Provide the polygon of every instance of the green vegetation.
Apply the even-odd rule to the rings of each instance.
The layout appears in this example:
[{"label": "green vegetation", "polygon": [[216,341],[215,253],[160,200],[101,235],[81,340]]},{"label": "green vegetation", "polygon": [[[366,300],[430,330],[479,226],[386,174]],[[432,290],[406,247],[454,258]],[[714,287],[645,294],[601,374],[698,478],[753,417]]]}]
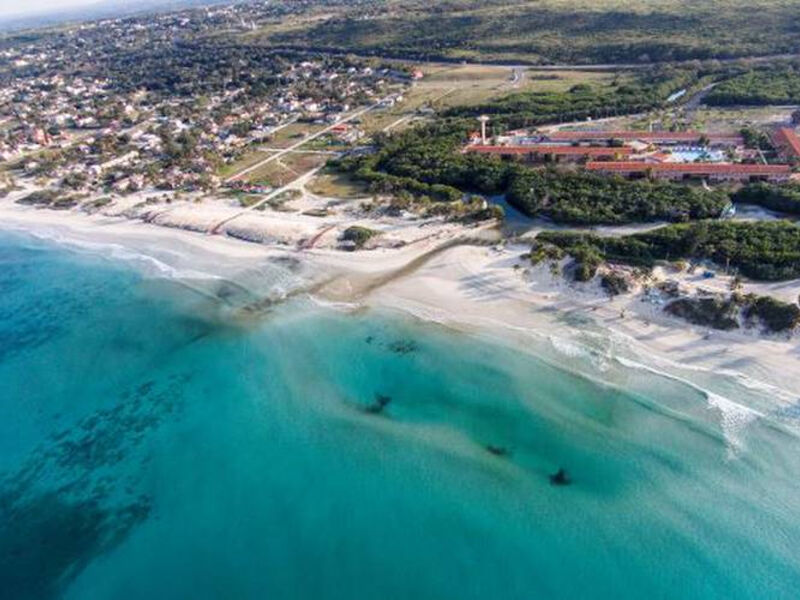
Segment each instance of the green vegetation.
[{"label": "green vegetation", "polygon": [[750,127],[745,127],[740,130],[746,148],[753,149],[759,149],[764,151],[771,152],[775,150],[769,137],[766,132]]},{"label": "green vegetation", "polygon": [[59,191],[48,189],[36,191],[22,198],[16,200],[17,203],[22,204],[55,209],[66,209],[74,207],[78,204],[79,198],[73,195],[62,195]]},{"label": "green vegetation", "polygon": [[112,203],[112,198],[109,196],[103,196],[85,203],[82,208],[92,211],[98,210]]},{"label": "green vegetation", "polygon": [[663,220],[677,222],[718,217],[729,204],[728,196],[723,190],[717,189],[712,190],[661,181],[634,181],[583,172],[565,173],[549,170],[519,169],[510,183],[507,198],[510,204],[528,216],[546,216],[560,223],[585,224],[614,224]]},{"label": "green vegetation", "polygon": [[758,205],[771,210],[791,214],[800,214],[800,186],[792,184],[786,185],[775,185],[764,183],[754,183],[741,188],[731,196],[732,201],[740,203]]},{"label": "green vegetation", "polygon": [[629,292],[631,287],[631,280],[623,274],[613,271],[601,275],[601,286],[607,291],[610,296],[615,296]]},{"label": "green vegetation", "polygon": [[372,238],[376,236],[380,232],[361,226],[351,226],[344,231],[341,237],[342,241],[353,242],[356,249],[360,249]]},{"label": "green vegetation", "polygon": [[785,303],[768,296],[746,296],[745,301],[744,317],[750,324],[754,321],[760,322],[766,329],[772,332],[780,332],[796,329],[800,323],[800,308],[794,304]]},{"label": "green vegetation", "polygon": [[669,95],[678,90],[690,88],[703,78],[710,76],[720,69],[658,67],[641,73],[629,80],[614,79],[606,85],[577,84],[565,91],[531,91],[516,93],[479,105],[454,107],[444,114],[450,117],[473,117],[483,114],[492,116],[492,130],[533,126],[548,123],[601,118],[647,111],[662,106]]},{"label": "green vegetation", "polygon": [[792,104],[800,103],[800,64],[791,64],[778,67],[767,67],[750,71],[722,82],[713,89],[705,98],[706,104],[718,106],[749,105]]},{"label": "green vegetation", "polygon": [[497,157],[458,152],[472,124],[462,119],[449,119],[390,135],[380,134],[374,137],[375,152],[330,162],[332,166],[367,184],[371,192],[397,195],[407,193],[423,204],[434,202],[453,203],[461,200],[467,191],[490,195],[507,193],[508,202],[528,216],[544,216],[561,223],[584,224],[616,224],[662,220],[679,221],[718,217],[729,203],[725,192],[663,182],[635,182],[585,173],[564,173],[551,170],[536,170],[512,161],[504,161]]},{"label": "green vegetation", "polygon": [[800,326],[800,308],[796,305],[783,302],[767,296],[732,294],[729,298],[715,297],[680,298],[669,303],[663,310],[669,314],[686,320],[694,324],[721,330],[731,330],[740,328],[740,322],[749,327],[759,326],[772,333],[789,332]]},{"label": "green vegetation", "polygon": [[603,263],[603,258],[600,252],[595,248],[589,245],[577,246],[570,251],[574,259],[574,263],[568,267],[571,271],[573,279],[580,282],[590,281],[596,274],[599,267]]},{"label": "green vegetation", "polygon": [[731,330],[740,328],[737,318],[740,310],[738,304],[731,299],[724,299],[716,297],[702,297],[700,298],[680,298],[671,302],[664,307],[665,312],[673,316],[679,317],[693,324],[721,330]]},{"label": "green vegetation", "polygon": [[529,259],[532,265],[536,265],[546,260],[553,261],[559,261],[564,257],[565,253],[560,247],[549,244],[537,243],[533,245],[531,252],[523,257]]},{"label": "green vegetation", "polygon": [[[473,157],[458,154],[457,150],[466,135],[466,127],[452,127],[442,122],[430,126],[414,128],[393,135],[379,134],[375,136],[374,143],[376,150],[373,154],[356,156],[329,162],[331,166],[352,174],[354,178],[367,183],[371,192],[384,193],[408,192],[417,198],[424,197],[434,201],[449,202],[460,200],[463,194],[459,189],[470,185],[470,177],[477,172],[476,161]],[[487,191],[496,187],[498,182],[477,180],[475,184],[479,191]],[[498,163],[499,170],[504,174],[505,168]]]},{"label": "green vegetation", "polygon": [[724,268],[736,269],[743,275],[757,280],[782,281],[800,277],[800,227],[785,221],[757,222],[702,221],[697,223],[664,226],[649,232],[619,237],[604,237],[591,234],[549,231],[538,234],[537,243],[547,243],[560,247],[579,261],[585,261],[587,256],[631,264],[650,265],[659,260],[709,260]]},{"label": "green vegetation", "polygon": [[273,45],[335,50],[422,60],[435,58],[538,63],[621,63],[721,58],[790,53],[800,50],[797,24],[797,5],[793,2],[770,0],[759,2],[757,8],[745,0],[668,0],[632,3],[621,0],[526,0],[510,3],[500,0],[450,0],[446,2],[424,2],[420,0],[388,0],[379,2],[361,1],[348,6],[331,3],[327,8],[328,17],[282,30],[268,29],[260,36]]}]

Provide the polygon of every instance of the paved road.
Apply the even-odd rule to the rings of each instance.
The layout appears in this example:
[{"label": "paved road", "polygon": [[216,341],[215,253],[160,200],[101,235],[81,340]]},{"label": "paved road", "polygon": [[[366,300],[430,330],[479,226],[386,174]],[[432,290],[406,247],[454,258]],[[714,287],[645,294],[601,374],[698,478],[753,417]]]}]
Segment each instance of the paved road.
[{"label": "paved road", "polygon": [[[324,150],[306,150],[301,149],[297,150],[292,150],[288,152],[299,154],[305,154],[328,155],[338,155],[342,153],[340,151]],[[264,147],[259,147],[258,150],[265,152],[282,152],[286,153],[284,149],[280,148]]]}]

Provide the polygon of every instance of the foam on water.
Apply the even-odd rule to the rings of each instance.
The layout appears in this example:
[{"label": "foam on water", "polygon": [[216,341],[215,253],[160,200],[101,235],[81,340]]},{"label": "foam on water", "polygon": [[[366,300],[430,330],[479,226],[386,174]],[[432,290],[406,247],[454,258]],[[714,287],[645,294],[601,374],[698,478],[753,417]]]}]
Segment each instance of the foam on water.
[{"label": "foam on water", "polygon": [[721,424],[728,446],[728,456],[733,459],[745,448],[744,439],[744,433],[748,425],[760,416],[755,411],[715,394],[707,393],[709,407],[719,411],[721,418]]},{"label": "foam on water", "polygon": [[[564,333],[518,331],[528,349],[380,312],[347,310],[297,296],[244,327],[232,327],[213,315],[215,302],[167,279],[155,285],[140,274],[100,261],[77,259],[46,245],[16,252],[0,238],[0,252],[10,248],[0,279],[4,291],[0,329],[0,507],[9,513],[0,523],[0,588],[17,599],[268,598],[280,600],[378,598],[484,599],[575,598],[794,598],[800,583],[800,474],[798,437],[770,425],[771,414],[751,405],[738,396],[626,357],[627,347],[590,328],[565,327]],[[287,265],[267,265],[268,286],[303,276]],[[552,486],[548,476],[566,468],[573,485]]]}]

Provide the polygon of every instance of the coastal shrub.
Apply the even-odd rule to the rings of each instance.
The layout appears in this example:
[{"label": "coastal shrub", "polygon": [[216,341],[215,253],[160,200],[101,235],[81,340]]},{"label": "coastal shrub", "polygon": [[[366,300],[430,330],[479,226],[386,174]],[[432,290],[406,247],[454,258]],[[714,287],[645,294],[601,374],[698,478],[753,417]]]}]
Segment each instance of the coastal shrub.
[{"label": "coastal shrub", "polygon": [[800,323],[800,309],[797,305],[783,302],[768,296],[760,296],[748,300],[744,313],[745,318],[751,322],[757,319],[769,332],[781,332],[794,330]]},{"label": "coastal shrub", "polygon": [[602,275],[601,280],[601,285],[611,296],[615,296],[629,292],[631,288],[631,283],[625,275],[619,272],[611,271]]},{"label": "coastal shrub", "polygon": [[18,199],[17,203],[31,206],[46,207],[59,210],[68,209],[78,205],[80,197],[73,195],[63,195],[56,190],[48,189],[44,189],[35,191],[22,198]]},{"label": "coastal shrub", "polygon": [[763,221],[753,222],[731,221],[703,221],[696,223],[664,226],[648,232],[617,237],[607,237],[584,233],[549,231],[540,233],[536,240],[558,246],[574,257],[586,252],[586,246],[591,247],[603,259],[635,265],[653,265],[655,261],[694,260],[709,260],[726,269],[735,269],[742,275],[756,280],[779,281],[800,278],[800,227],[787,221]]},{"label": "coastal shrub", "polygon": [[559,261],[564,257],[565,253],[561,248],[555,245],[541,242],[537,240],[533,243],[530,253],[528,257],[532,265],[536,265],[545,260]]},{"label": "coastal shrub", "polygon": [[355,248],[359,249],[363,247],[366,242],[378,234],[377,231],[361,226],[351,226],[344,231],[341,238],[343,241],[352,242],[355,244]]},{"label": "coastal shrub", "polygon": [[572,253],[575,262],[570,266],[573,279],[579,282],[587,282],[594,278],[603,259],[601,255],[596,249],[589,245],[576,248]]},{"label": "coastal shrub", "polygon": [[49,206],[54,209],[61,210],[69,209],[78,205],[78,199],[74,196],[59,196],[52,201]]},{"label": "coastal shrub", "polygon": [[722,330],[732,330],[740,327],[736,317],[738,313],[738,306],[734,301],[710,297],[708,298],[681,298],[673,301],[666,305],[664,309],[668,314],[684,319],[693,324],[710,327]]},{"label": "coastal shrub", "polygon": [[98,209],[108,205],[112,202],[112,198],[109,196],[103,196],[90,201],[89,201],[86,206],[92,209]]},{"label": "coastal shrub", "polygon": [[727,299],[716,297],[690,298],[681,298],[669,303],[664,309],[667,313],[684,319],[694,324],[725,330],[738,329],[741,316],[746,326],[751,327],[761,325],[770,333],[792,332],[800,325],[800,307],[794,304],[786,303],[771,297],[751,295],[744,296],[734,293]]},{"label": "coastal shrub", "polygon": [[44,189],[35,191],[15,201],[18,203],[26,205],[45,206],[52,204],[59,196],[59,192],[51,189]]},{"label": "coastal shrub", "polygon": [[708,189],[661,181],[631,181],[618,177],[612,177],[584,172],[563,172],[550,169],[520,169],[515,170],[511,178],[506,198],[510,204],[528,216],[545,216],[559,223],[582,224],[617,224],[663,220],[676,222],[719,217],[729,205],[729,199],[726,193],[719,189]]}]

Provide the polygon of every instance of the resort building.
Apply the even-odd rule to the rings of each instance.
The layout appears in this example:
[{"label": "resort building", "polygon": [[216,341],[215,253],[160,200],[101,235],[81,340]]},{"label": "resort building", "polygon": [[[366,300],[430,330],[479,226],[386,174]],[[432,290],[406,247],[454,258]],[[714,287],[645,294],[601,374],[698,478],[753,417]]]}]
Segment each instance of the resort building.
[{"label": "resort building", "polygon": [[800,162],[800,138],[792,128],[781,128],[774,132],[772,136],[773,143],[780,156],[785,160],[792,162]]},{"label": "resort building", "polygon": [[735,163],[648,163],[632,161],[618,162],[606,162],[594,161],[586,164],[586,170],[607,174],[616,174],[629,177],[650,176],[661,179],[679,180],[693,178],[706,178],[712,181],[754,181],[763,180],[773,182],[780,182],[787,181],[791,175],[791,167],[786,165],[743,164]]},{"label": "resort building", "polygon": [[691,145],[697,144],[701,139],[707,140],[711,146],[739,146],[744,144],[741,135],[730,133],[721,134],[715,133],[705,133],[693,131],[672,132],[668,131],[557,131],[547,135],[552,142],[610,142],[614,140],[620,140],[625,142],[634,141],[639,141],[651,144],[670,145],[674,144]]}]

